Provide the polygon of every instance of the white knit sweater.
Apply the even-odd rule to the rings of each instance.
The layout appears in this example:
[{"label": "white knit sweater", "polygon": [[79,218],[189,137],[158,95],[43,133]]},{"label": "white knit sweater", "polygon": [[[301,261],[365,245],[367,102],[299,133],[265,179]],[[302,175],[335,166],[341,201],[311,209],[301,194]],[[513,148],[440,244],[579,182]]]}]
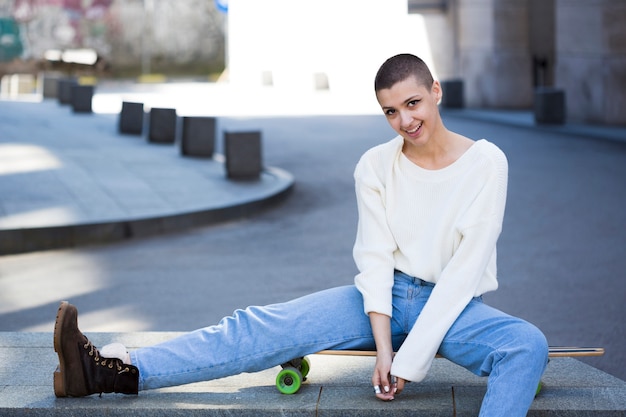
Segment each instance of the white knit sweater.
[{"label": "white knit sweater", "polygon": [[359,219],[353,254],[359,273],[355,278],[355,284],[363,295],[365,313],[376,312],[392,316],[392,290],[394,269],[436,284],[428,301],[394,360],[391,374],[411,381],[421,381],[426,375],[446,333],[472,298],[497,288],[496,271],[496,243],[501,231],[506,199],[508,170],[507,158],[495,145],[485,140],[478,140],[453,164],[438,170],[426,170],[412,163],[402,152],[403,139],[399,136],[367,151],[357,165],[354,173]]}]

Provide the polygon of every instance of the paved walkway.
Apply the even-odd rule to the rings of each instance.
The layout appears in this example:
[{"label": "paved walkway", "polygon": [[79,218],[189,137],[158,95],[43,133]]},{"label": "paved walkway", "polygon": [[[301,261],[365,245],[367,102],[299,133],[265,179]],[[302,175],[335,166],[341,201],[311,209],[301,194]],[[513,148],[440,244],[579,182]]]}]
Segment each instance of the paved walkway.
[{"label": "paved walkway", "polygon": [[41,102],[16,102],[0,101],[0,240],[0,255],[5,254],[105,242],[172,231],[249,215],[285,196],[293,186],[293,178],[287,171],[267,166],[258,181],[233,181],[226,178],[223,158],[219,154],[213,159],[183,157],[178,146],[149,144],[144,137],[118,134],[117,130],[118,116],[114,114],[74,114],[68,106],[60,106],[54,99]]}]

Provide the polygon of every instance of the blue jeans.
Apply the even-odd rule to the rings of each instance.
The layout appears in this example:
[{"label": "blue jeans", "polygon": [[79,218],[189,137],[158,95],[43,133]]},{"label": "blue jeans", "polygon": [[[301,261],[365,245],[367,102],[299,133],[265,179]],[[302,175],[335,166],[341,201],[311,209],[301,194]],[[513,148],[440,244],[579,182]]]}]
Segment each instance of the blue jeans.
[{"label": "blue jeans", "polygon": [[[326,349],[359,349],[376,350],[368,316],[364,314],[362,296],[354,286],[344,286],[315,293],[284,303],[235,311],[233,316],[224,318],[219,324],[194,331],[163,343],[131,352],[132,363],[138,367],[140,374],[139,389],[144,390],[210,380],[246,372],[255,372],[279,365],[292,359]],[[479,296],[471,301],[447,333],[438,351],[442,356],[479,376],[489,376],[486,393],[481,408],[480,416],[525,416],[533,400],[536,388],[547,363],[548,347],[544,335],[533,325],[487,306]],[[392,338],[395,350],[400,347],[432,291],[433,285],[396,271],[393,292]]]}]

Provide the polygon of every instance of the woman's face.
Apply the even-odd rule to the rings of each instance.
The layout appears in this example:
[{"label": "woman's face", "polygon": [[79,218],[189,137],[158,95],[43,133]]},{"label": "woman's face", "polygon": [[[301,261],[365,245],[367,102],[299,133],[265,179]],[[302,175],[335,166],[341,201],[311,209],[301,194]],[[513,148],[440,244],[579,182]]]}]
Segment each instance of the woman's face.
[{"label": "woman's face", "polygon": [[441,88],[439,82],[435,81],[430,89],[421,84],[413,76],[394,84],[391,88],[379,90],[377,94],[378,101],[391,127],[404,138],[405,142],[410,145],[426,145],[433,134],[439,127],[441,123],[437,104],[441,97]]}]

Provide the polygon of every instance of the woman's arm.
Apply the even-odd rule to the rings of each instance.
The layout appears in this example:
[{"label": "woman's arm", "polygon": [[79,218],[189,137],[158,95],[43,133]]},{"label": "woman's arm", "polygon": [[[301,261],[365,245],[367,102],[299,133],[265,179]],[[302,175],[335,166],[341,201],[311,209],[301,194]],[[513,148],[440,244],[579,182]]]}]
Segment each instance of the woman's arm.
[{"label": "woman's arm", "polygon": [[397,244],[390,230],[386,215],[385,195],[386,191],[381,177],[385,176],[375,166],[380,165],[372,161],[372,155],[368,153],[360,161],[355,170],[355,186],[358,214],[358,220],[356,237],[353,249],[353,256],[359,272],[355,278],[355,285],[363,296],[365,314],[375,312],[391,316],[392,312],[392,290],[394,282],[394,252],[397,248]]},{"label": "woman's arm", "polygon": [[393,349],[391,339],[391,332],[390,317],[386,315],[370,311],[369,316],[373,334],[375,340],[377,353],[376,358],[376,363],[372,379],[372,383],[375,389],[378,387],[381,392],[376,391],[376,395],[379,399],[388,401],[394,399],[394,395],[396,391],[396,385],[392,383],[390,371],[393,359]]},{"label": "woman's arm", "polygon": [[[355,284],[363,296],[365,313],[369,316],[377,351],[377,358],[372,380],[378,399],[391,401],[401,388],[392,381],[390,373],[394,354],[391,337],[392,289],[394,280],[394,262],[393,253],[398,248],[388,225],[384,200],[385,188],[383,179],[385,170],[381,171],[379,151],[364,155],[355,169],[355,185],[359,218],[354,249],[354,260],[360,272],[355,278]],[[402,140],[397,140],[389,152],[396,154],[401,150]]]}]

